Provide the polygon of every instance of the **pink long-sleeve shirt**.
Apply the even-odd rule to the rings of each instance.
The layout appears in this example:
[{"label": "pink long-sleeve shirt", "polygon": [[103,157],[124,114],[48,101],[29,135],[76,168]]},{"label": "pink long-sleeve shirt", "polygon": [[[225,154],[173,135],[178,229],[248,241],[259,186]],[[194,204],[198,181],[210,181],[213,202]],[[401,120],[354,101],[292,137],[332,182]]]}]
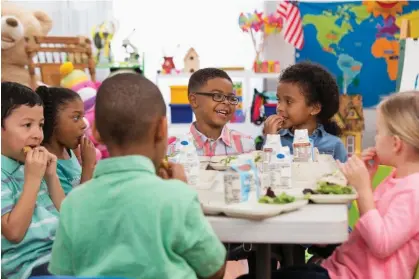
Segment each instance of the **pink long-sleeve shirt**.
[{"label": "pink long-sleeve shirt", "polygon": [[323,262],[322,266],[328,270],[331,279],[341,278],[348,279],[373,279],[377,278],[384,279],[412,279],[419,260],[419,172],[406,177],[395,179],[394,173],[380,184],[374,192],[374,197],[376,208],[367,212],[360,218],[347,242],[343,243],[330,257]]}]

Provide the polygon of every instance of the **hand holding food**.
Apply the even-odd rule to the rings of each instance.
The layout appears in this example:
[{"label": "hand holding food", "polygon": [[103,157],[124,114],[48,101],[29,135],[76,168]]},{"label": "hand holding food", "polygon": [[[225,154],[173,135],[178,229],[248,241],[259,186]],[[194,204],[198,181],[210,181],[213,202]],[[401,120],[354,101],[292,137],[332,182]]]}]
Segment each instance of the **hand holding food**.
[{"label": "hand holding food", "polygon": [[180,180],[186,183],[187,183],[187,180],[186,175],[184,169],[182,165],[169,162],[165,161],[167,162],[162,163],[159,170],[158,169],[158,174],[161,178],[166,179],[175,179]]},{"label": "hand holding food", "polygon": [[279,115],[275,115],[272,115],[267,118],[264,123],[263,133],[264,135],[271,134],[277,134],[278,132],[282,127],[284,121],[284,117]]},{"label": "hand holding food", "polygon": [[39,189],[40,183],[37,182],[42,180],[43,176],[44,177],[48,162],[48,154],[39,149],[38,147],[33,149],[29,147],[30,148],[26,148],[25,168],[25,179],[35,179],[37,183],[31,183],[31,185],[36,185]]},{"label": "hand holding food", "polygon": [[41,146],[36,148],[41,152],[45,153],[47,156],[47,167],[45,171],[45,176],[47,177],[51,177],[57,175],[57,157],[53,154],[48,151],[45,147]]},{"label": "hand holding food", "polygon": [[86,137],[81,138],[80,149],[80,153],[82,161],[82,166],[93,167],[96,165],[96,151],[95,147],[91,141]]},{"label": "hand holding food", "polygon": [[371,178],[374,176],[377,170],[380,163],[376,152],[376,148],[375,147],[371,147],[366,149],[361,153],[361,158],[367,167],[368,170]]},{"label": "hand holding food", "polygon": [[367,189],[371,189],[371,181],[369,172],[365,164],[361,159],[356,156],[351,156],[345,164],[338,162],[339,169],[340,169],[348,181],[348,183],[354,187],[359,193]]}]

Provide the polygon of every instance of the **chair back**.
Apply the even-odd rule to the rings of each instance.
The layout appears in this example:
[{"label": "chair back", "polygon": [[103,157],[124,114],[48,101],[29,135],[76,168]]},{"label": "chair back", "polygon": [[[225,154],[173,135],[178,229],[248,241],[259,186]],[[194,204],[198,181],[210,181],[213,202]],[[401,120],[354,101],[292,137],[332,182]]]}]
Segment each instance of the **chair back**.
[{"label": "chair back", "polygon": [[36,36],[31,38],[27,38],[27,45],[26,50],[29,60],[28,69],[33,81],[36,80],[37,69],[38,71],[42,82],[50,86],[60,86],[61,77],[60,72],[60,66],[65,62],[69,61],[73,63],[75,69],[79,69],[84,71],[88,70],[92,81],[96,82],[95,67],[95,63],[92,54],[91,40],[85,37],[67,37],[45,36]]}]

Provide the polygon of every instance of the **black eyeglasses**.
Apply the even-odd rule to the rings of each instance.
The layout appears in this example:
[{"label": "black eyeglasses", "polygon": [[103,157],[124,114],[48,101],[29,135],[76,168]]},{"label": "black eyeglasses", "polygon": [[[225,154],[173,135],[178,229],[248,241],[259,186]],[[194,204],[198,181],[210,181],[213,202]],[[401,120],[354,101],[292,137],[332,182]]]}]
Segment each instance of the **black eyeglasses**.
[{"label": "black eyeglasses", "polygon": [[200,92],[194,92],[195,94],[205,96],[211,96],[213,101],[218,102],[223,102],[227,99],[228,102],[232,105],[237,105],[239,102],[239,97],[238,97],[234,95],[225,95],[221,93]]}]

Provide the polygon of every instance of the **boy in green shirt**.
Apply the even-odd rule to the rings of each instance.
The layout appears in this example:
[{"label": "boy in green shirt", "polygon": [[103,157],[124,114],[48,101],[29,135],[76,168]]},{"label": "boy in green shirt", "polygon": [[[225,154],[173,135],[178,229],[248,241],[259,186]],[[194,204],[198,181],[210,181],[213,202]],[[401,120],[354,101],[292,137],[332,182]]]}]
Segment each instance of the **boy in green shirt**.
[{"label": "boy in green shirt", "polygon": [[47,268],[58,222],[60,205],[65,196],[57,174],[57,158],[40,145],[43,139],[42,127],[44,122],[43,107],[42,100],[28,87],[12,82],[2,82],[1,107],[1,206],[2,210],[1,225],[2,238],[1,243],[2,265],[2,274],[9,279],[25,279],[31,276],[48,275]]},{"label": "boy in green shirt", "polygon": [[185,181],[185,176],[182,168],[172,163],[162,176],[171,179],[164,180],[156,175],[167,150],[167,131],[166,108],[163,98],[159,90],[153,83],[142,76],[133,74],[120,74],[107,79],[102,84],[97,94],[96,105],[96,122],[93,132],[96,138],[107,146],[111,158],[99,161],[92,179],[74,190],[68,195],[62,206],[59,227],[53,248],[52,257],[49,267],[50,272],[56,275],[68,275],[81,277],[98,276],[115,276],[127,278],[158,279],[173,278],[223,278],[226,252],[224,247],[218,239],[203,214],[195,191],[179,179]]}]

